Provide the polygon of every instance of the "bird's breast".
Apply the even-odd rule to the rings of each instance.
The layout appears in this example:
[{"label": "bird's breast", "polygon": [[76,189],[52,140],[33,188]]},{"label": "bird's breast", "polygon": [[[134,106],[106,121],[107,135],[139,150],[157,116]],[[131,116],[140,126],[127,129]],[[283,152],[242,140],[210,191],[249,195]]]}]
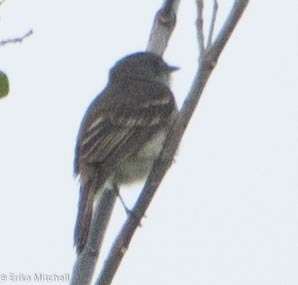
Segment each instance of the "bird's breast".
[{"label": "bird's breast", "polygon": [[155,135],[151,140],[147,142],[139,152],[133,155],[119,165],[117,172],[116,179],[120,184],[127,184],[139,181],[145,179],[149,173],[152,167],[154,161],[159,155],[162,149],[166,136],[166,131],[161,131]]},{"label": "bird's breast", "polygon": [[150,159],[155,160],[159,155],[162,149],[166,136],[166,132],[164,131],[160,131],[149,141],[145,144],[143,148],[138,152],[137,156],[141,159]]}]

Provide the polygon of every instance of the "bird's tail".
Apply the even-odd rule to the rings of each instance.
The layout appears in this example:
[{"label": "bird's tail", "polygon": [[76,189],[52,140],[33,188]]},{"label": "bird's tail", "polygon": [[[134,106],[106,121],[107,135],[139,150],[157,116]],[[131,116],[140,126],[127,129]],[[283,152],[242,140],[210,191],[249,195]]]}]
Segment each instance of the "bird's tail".
[{"label": "bird's tail", "polygon": [[[112,178],[105,182],[105,179],[99,179],[96,175],[93,179],[81,186],[80,191],[78,212],[74,234],[74,243],[78,255],[82,252],[88,240],[90,229],[94,228],[96,239],[92,239],[91,244],[96,247],[99,252],[112,212],[118,193],[118,186],[114,184]],[[96,199],[95,216],[93,213],[93,208],[96,194]]]},{"label": "bird's tail", "polygon": [[95,193],[94,185],[93,181],[89,180],[88,182],[80,187],[79,201],[78,210],[74,234],[74,244],[78,255],[83,249],[86,243],[88,238],[88,234],[91,222],[93,209],[93,205]]}]

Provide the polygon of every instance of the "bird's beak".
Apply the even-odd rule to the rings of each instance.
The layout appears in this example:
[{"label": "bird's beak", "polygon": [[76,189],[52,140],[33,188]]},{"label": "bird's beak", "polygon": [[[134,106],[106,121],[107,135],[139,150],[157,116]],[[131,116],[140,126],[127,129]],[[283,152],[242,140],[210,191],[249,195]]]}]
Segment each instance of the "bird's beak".
[{"label": "bird's beak", "polygon": [[170,73],[173,72],[177,71],[181,68],[180,67],[174,66],[168,66],[168,69]]}]

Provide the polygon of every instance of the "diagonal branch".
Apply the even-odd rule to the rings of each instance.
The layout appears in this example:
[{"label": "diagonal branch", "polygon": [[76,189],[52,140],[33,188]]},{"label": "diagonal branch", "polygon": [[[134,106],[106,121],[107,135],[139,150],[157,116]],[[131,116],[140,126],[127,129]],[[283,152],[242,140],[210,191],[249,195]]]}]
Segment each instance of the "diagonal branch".
[{"label": "diagonal branch", "polygon": [[[0,47],[3,46],[8,45],[6,44],[20,43],[24,41],[22,40],[24,40],[33,34],[33,30],[32,29],[30,30],[22,36],[20,37],[13,38],[2,40],[0,42]],[[0,6],[3,2],[3,0],[0,4]]]},{"label": "diagonal branch", "polygon": [[228,41],[250,0],[235,0],[230,13],[213,45],[205,52],[203,57],[199,60],[197,73],[189,93],[167,138],[162,152],[159,158],[155,163],[143,189],[133,209],[135,215],[128,217],[114,243],[107,259],[104,264],[102,271],[96,283],[98,285],[106,285],[111,284],[113,278],[130,243],[134,233],[140,222],[141,217],[143,217],[156,191],[173,160],[176,151],[192,115],[197,106],[202,93],[220,55],[224,47]]}]

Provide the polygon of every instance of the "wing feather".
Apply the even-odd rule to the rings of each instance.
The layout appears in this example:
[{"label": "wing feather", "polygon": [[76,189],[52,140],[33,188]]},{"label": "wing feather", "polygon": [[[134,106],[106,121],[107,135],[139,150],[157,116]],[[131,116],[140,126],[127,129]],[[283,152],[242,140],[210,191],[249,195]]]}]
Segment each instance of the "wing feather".
[{"label": "wing feather", "polygon": [[[106,91],[106,96],[102,96],[100,103],[96,105],[96,99],[92,107],[91,111],[84,120],[82,125],[77,144],[75,163],[75,169],[79,170],[79,165],[81,161],[88,163],[99,163],[108,164],[107,160],[115,159],[117,160],[127,156],[141,148],[156,132],[168,124],[167,120],[176,107],[171,91],[166,87],[141,84],[144,88],[142,96],[138,96],[134,93],[132,97],[126,92],[131,94],[134,90],[122,88],[117,91],[112,89],[110,94]],[[114,96],[111,99],[111,92]]]}]

